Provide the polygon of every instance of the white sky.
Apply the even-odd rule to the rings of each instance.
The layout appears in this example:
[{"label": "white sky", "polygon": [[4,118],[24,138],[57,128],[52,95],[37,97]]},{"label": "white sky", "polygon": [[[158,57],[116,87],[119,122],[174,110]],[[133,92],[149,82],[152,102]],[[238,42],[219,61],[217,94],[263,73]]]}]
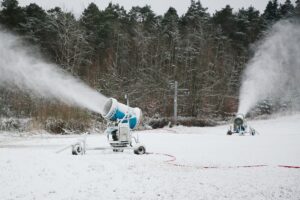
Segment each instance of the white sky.
[{"label": "white sky", "polygon": [[[78,17],[87,6],[92,2],[96,3],[101,11],[107,6],[109,2],[117,3],[123,6],[126,10],[130,10],[131,6],[143,6],[147,4],[151,6],[152,10],[157,14],[161,15],[165,13],[170,6],[174,7],[177,11],[179,15],[184,14],[190,4],[190,0],[18,0],[21,6],[27,5],[32,2],[36,3],[45,9],[49,9],[57,6],[61,7],[67,11],[71,11]],[[224,7],[228,4],[236,10],[243,7],[247,8],[251,5],[262,12],[265,8],[267,4],[268,0],[201,0],[202,5],[208,8],[209,13],[214,13],[215,10],[219,10]],[[282,3],[286,0],[278,0],[279,3]],[[296,0],[292,0],[293,4]]]}]

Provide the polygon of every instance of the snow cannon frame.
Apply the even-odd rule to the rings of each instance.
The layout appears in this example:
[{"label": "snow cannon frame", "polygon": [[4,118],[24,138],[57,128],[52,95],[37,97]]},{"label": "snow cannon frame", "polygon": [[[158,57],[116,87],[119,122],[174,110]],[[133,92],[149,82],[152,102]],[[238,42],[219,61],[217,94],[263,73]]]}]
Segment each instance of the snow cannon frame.
[{"label": "snow cannon frame", "polygon": [[[105,104],[104,107],[104,112],[103,116],[106,120],[116,122],[122,121],[122,123],[128,123],[127,119],[130,120],[129,121],[129,125],[130,129],[136,129],[139,125],[141,121],[142,117],[142,113],[141,109],[137,108],[133,108],[119,102],[115,99],[113,98],[109,98]],[[126,119],[123,118],[128,118]]]}]

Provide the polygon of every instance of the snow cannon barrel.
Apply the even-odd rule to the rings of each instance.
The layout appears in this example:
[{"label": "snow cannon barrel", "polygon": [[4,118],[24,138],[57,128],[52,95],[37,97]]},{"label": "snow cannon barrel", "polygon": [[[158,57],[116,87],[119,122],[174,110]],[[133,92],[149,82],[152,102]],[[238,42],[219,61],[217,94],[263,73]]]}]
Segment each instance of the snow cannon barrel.
[{"label": "snow cannon barrel", "polygon": [[[138,127],[141,121],[142,117],[142,113],[141,109],[137,108],[133,108],[126,105],[118,102],[117,100],[113,98],[109,98],[107,102],[105,103],[104,108],[104,112],[103,116],[106,120],[113,121],[121,121],[121,123],[128,123],[127,119],[128,121],[129,119],[129,127],[132,129],[134,129]],[[126,116],[127,114],[127,118]]]},{"label": "snow cannon barrel", "polygon": [[245,119],[243,118],[245,118],[243,114],[237,114],[234,120],[234,125],[239,127],[244,125],[244,123]]}]

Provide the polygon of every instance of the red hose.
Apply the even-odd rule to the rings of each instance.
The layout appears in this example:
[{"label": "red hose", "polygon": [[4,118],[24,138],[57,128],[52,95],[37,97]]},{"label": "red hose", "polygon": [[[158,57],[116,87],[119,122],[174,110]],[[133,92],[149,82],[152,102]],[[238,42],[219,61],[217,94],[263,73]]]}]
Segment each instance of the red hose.
[{"label": "red hose", "polygon": [[[266,167],[269,165],[253,165],[235,166],[222,167],[214,166],[193,166],[181,164],[175,163],[173,162],[176,161],[176,157],[170,154],[162,153],[157,153],[149,152],[151,153],[146,153],[148,154],[159,155],[169,157],[170,159],[163,162],[170,164],[174,166],[181,167],[195,168],[200,169],[211,169],[226,168],[230,169],[237,168],[253,168]],[[300,166],[293,166],[283,165],[279,165],[276,167],[287,168],[300,169]]]},{"label": "red hose", "polygon": [[300,166],[292,166],[282,165],[278,165],[278,167],[287,168],[300,169]]}]

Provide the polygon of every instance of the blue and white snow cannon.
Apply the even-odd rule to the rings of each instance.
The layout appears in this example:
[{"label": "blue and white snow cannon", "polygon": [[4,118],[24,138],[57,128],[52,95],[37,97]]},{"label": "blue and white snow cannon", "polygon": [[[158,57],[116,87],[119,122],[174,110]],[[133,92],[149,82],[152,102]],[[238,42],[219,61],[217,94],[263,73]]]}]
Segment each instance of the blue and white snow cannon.
[{"label": "blue and white snow cannon", "polygon": [[85,154],[86,150],[104,150],[111,149],[115,152],[122,152],[125,150],[133,150],[134,153],[140,155],[146,153],[146,147],[139,142],[138,131],[134,135],[133,130],[139,126],[142,118],[142,113],[141,109],[137,108],[133,108],[127,105],[120,103],[114,98],[109,98],[104,105],[102,116],[106,119],[108,123],[107,128],[105,131],[110,147],[105,147],[87,148],[85,139],[78,142],[72,145],[72,155],[80,155]]},{"label": "blue and white snow cannon", "polygon": [[136,129],[139,125],[141,121],[142,117],[142,113],[141,109],[137,108],[133,108],[127,105],[120,103],[114,98],[110,98],[104,105],[104,110],[103,117],[109,122],[106,131],[107,137],[110,144],[114,152],[122,152],[126,149],[133,149],[135,154],[144,154],[146,151],[145,146],[139,143],[138,132],[135,137],[132,130]]},{"label": "blue and white snow cannon", "polygon": [[115,122],[128,123],[129,123],[130,130],[131,129],[136,129],[140,123],[141,122],[142,114],[141,109],[137,108],[132,108],[124,104],[120,103],[115,99],[113,98],[109,98],[107,102],[105,103],[104,108],[104,112],[103,116],[106,120]]}]

